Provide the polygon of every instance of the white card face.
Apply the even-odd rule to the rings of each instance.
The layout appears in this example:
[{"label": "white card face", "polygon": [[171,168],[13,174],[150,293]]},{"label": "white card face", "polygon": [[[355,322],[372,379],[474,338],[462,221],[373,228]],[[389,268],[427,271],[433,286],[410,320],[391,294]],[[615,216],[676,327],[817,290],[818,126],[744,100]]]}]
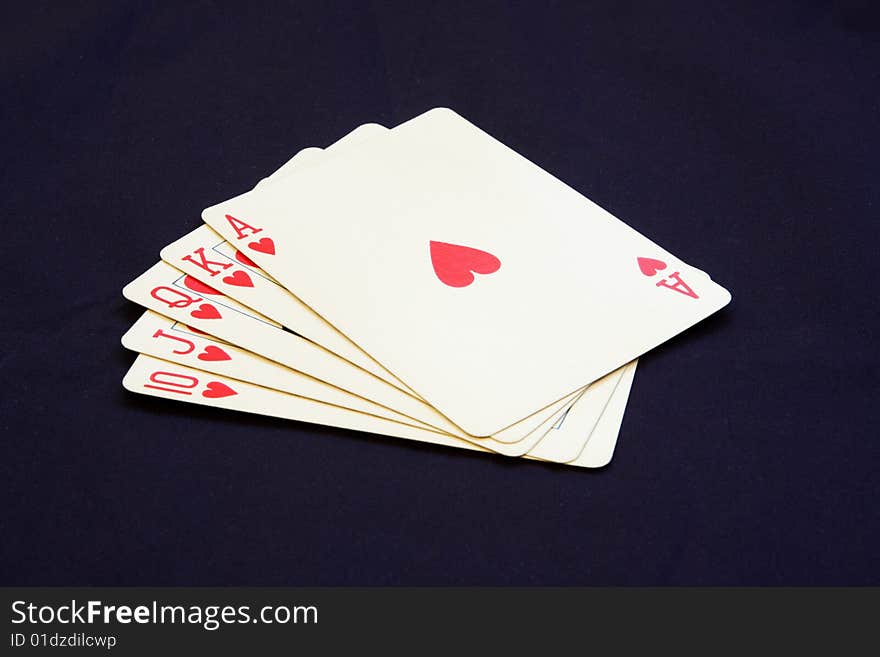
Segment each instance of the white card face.
[{"label": "white card face", "polygon": [[730,293],[548,174],[447,109],[430,111],[339,157],[324,159],[286,179],[205,210],[202,218],[262,268],[468,434],[489,436],[618,368],[726,305]]},{"label": "white card face", "polygon": [[579,391],[492,437],[474,437],[464,433],[425,402],[352,365],[329,351],[262,319],[251,310],[161,261],[124,288],[123,293],[126,298],[149,309],[267,358],[309,376],[393,410],[415,420],[460,438],[475,441],[494,451],[512,456],[521,456],[533,448],[550,429],[569,405],[580,395]]},{"label": "white card face", "polygon": [[[477,451],[487,451],[473,443],[442,434],[410,426],[247,383],[216,374],[140,354],[123,380],[124,387],[132,392],[192,403],[360,431]],[[621,403],[617,400],[618,416],[603,416],[605,427],[597,427],[584,452],[591,450],[595,455],[592,460],[599,461],[613,452],[626,400],[624,396]],[[585,467],[600,467],[588,463],[586,457],[570,464]]]}]

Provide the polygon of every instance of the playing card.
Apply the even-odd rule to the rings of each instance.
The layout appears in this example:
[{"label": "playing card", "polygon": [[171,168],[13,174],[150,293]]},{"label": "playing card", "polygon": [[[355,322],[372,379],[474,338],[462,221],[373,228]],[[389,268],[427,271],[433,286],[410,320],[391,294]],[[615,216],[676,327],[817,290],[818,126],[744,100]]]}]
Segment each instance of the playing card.
[{"label": "playing card", "polygon": [[731,299],[728,292],[556,179],[449,110],[438,109],[414,119],[340,157],[324,159],[294,175],[206,210],[202,218],[258,265],[463,430],[473,436],[491,435],[616,369],[724,306]]},{"label": "playing card", "polygon": [[[123,343],[129,348],[185,365],[194,364],[206,371],[230,375],[236,379],[307,397],[414,426],[427,427],[417,421],[284,367],[224,342],[212,341],[211,336],[148,311],[123,338]],[[218,282],[207,277],[222,274],[221,282],[238,294],[238,301],[248,301],[247,291],[253,288],[253,280],[270,282],[270,291],[260,302],[247,304],[261,306],[273,312],[280,299],[282,306],[299,301],[282,288],[265,272],[206,227],[202,227],[165,250],[175,254],[174,247],[190,273],[197,275],[204,284]],[[597,450],[596,444],[608,444],[608,440],[595,440],[591,451],[585,447],[601,412],[608,402],[624,370],[619,370],[593,386],[589,394],[581,394],[561,412],[553,417],[552,428],[527,456],[562,462],[572,460],[573,455]],[[310,147],[299,152],[274,174],[259,183],[264,184],[281,175],[288,175],[305,165],[314,164],[326,151]],[[388,131],[380,126],[368,124],[357,129],[326,150],[338,153],[377,133]],[[281,322],[296,328],[297,324],[309,326],[309,321],[317,319],[315,326],[332,340],[347,340],[303,305],[307,320]],[[593,458],[594,465],[610,457],[610,451],[606,457]],[[367,357],[368,368],[376,365]],[[220,261],[210,260],[218,255],[223,256]],[[388,382],[400,384],[391,377]],[[190,284],[199,285],[189,277]],[[374,373],[383,373],[380,367]]]},{"label": "playing card", "polygon": [[[129,391],[170,399],[349,429],[477,451],[488,451],[473,443],[442,434],[383,419],[378,417],[299,397],[140,354],[124,378],[123,384]],[[612,453],[622,417],[623,408],[619,407],[619,415],[608,418],[601,435],[596,435],[590,440],[586,449],[594,452],[571,464],[583,467],[598,467],[605,464],[591,465],[588,456],[598,463]],[[625,396],[621,402],[625,407]]]}]

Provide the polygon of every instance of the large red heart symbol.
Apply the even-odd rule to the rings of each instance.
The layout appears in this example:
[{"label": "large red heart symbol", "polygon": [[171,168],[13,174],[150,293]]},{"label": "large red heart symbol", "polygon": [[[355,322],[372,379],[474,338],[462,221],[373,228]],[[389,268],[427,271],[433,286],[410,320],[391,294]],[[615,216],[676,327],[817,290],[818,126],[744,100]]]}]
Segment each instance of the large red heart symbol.
[{"label": "large red heart symbol", "polygon": [[660,260],[649,258],[638,257],[637,260],[638,265],[642,273],[647,276],[654,276],[657,272],[666,268],[667,267],[666,263]]},{"label": "large red heart symbol", "polygon": [[207,383],[206,390],[202,391],[202,396],[208,398],[220,398],[238,394],[233,389],[221,382],[215,381]]},{"label": "large red heart symbol", "polygon": [[222,280],[229,285],[245,287],[253,287],[253,282],[250,276],[245,272],[241,270],[237,270],[233,274],[225,276]]},{"label": "large red heart symbol", "polygon": [[198,359],[204,361],[222,361],[231,360],[231,357],[222,349],[213,345],[209,345],[204,348],[202,352],[198,354]]},{"label": "large red heart symbol", "polygon": [[191,275],[187,275],[184,280],[184,285],[191,290],[202,294],[217,295],[222,294],[215,289],[203,283]]},{"label": "large red heart symbol", "polygon": [[470,285],[474,280],[474,273],[483,274],[490,274],[499,270],[501,263],[497,257],[485,251],[469,247],[441,242],[430,241],[430,252],[433,268],[440,281],[449,286],[458,288]]},{"label": "large red heart symbol", "polygon": [[248,243],[248,247],[256,251],[270,255],[275,255],[275,248],[274,241],[270,238],[264,237],[257,241]]},{"label": "large red heart symbol", "polygon": [[200,319],[219,319],[223,317],[218,310],[212,304],[204,303],[199,306],[199,308],[190,312],[191,316]]}]

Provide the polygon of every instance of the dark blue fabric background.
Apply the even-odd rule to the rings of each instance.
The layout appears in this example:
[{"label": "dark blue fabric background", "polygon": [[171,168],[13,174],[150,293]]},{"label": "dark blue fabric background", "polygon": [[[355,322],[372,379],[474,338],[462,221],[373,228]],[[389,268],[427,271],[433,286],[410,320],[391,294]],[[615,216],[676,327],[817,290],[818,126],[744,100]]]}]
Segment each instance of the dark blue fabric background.
[{"label": "dark blue fabric background", "polygon": [[[243,8],[243,3],[98,3],[7,6],[2,17],[2,327],[0,584],[143,584],[879,584],[877,321],[880,100],[880,13],[853,2],[608,2],[292,3]],[[735,299],[726,310],[642,359],[612,466],[596,472],[489,457],[134,396],[119,384],[133,357],[118,340],[141,311],[119,294],[122,287],[157,260],[160,248],[198,225],[201,208],[240,193],[305,146],[326,146],[362,122],[398,123],[440,104],[454,109],[728,287]]]}]

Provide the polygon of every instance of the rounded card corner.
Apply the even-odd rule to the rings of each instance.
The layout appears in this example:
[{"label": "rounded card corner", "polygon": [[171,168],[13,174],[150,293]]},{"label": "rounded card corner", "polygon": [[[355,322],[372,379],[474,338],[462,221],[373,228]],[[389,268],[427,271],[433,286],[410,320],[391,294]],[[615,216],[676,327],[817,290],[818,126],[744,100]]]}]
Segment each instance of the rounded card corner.
[{"label": "rounded card corner", "polygon": [[127,375],[121,380],[122,388],[130,392],[137,392],[130,379],[128,375]]},{"label": "rounded card corner", "polygon": [[425,112],[425,116],[446,116],[451,118],[462,119],[461,115],[451,108],[447,106],[437,106]]}]

